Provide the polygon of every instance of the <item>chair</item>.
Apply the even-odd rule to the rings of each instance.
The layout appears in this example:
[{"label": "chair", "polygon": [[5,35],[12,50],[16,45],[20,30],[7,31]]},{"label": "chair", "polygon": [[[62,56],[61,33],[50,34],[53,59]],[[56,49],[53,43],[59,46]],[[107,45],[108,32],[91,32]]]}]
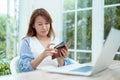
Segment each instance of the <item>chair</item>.
[{"label": "chair", "polygon": [[18,60],[20,56],[17,56],[13,58],[10,63],[10,69],[12,74],[17,74],[18,73],[18,69],[17,66]]}]

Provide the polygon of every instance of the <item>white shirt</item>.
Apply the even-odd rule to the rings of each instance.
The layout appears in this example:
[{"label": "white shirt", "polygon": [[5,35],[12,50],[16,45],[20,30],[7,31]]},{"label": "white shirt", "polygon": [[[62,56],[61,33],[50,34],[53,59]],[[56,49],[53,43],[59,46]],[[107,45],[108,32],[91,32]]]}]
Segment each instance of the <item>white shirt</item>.
[{"label": "white shirt", "polygon": [[[35,37],[30,37],[30,45],[31,51],[33,54],[36,59],[45,49],[38,39]],[[41,67],[50,65],[54,66],[58,66],[58,64],[57,59],[52,60],[52,57],[51,56],[47,56],[39,65],[38,67]],[[59,41],[55,39],[56,40],[54,40],[50,42],[56,44],[54,45],[58,44]]]}]

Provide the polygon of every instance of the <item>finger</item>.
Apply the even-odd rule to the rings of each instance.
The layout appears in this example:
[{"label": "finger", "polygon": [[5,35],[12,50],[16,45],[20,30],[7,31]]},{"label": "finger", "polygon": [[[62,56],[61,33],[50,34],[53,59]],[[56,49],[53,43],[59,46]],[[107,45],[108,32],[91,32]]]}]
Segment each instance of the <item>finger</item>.
[{"label": "finger", "polygon": [[45,51],[47,51],[56,52],[54,53],[58,52],[58,50],[53,48],[46,48]]},{"label": "finger", "polygon": [[59,54],[61,58],[64,58],[62,53],[61,50]]},{"label": "finger", "polygon": [[55,54],[55,52],[47,51],[45,52],[47,56],[51,56]]},{"label": "finger", "polygon": [[68,51],[64,49],[62,51],[64,57],[67,57],[68,55]]},{"label": "finger", "polygon": [[52,51],[54,49],[50,48],[46,48],[45,51]]},{"label": "finger", "polygon": [[48,55],[51,56],[55,55],[54,54],[50,52]]},{"label": "finger", "polygon": [[66,57],[66,53],[63,49],[61,52],[61,53],[64,58]]},{"label": "finger", "polygon": [[46,48],[50,48],[51,45],[56,45],[53,43],[49,43],[51,44],[48,44]]},{"label": "finger", "polygon": [[59,49],[58,54],[59,52],[59,57],[63,56],[61,55],[61,51]]}]

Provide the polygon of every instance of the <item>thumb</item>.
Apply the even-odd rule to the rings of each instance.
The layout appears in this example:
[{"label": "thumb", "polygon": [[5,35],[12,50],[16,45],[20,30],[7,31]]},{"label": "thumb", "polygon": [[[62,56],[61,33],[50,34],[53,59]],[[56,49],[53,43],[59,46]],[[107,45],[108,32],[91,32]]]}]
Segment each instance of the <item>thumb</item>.
[{"label": "thumb", "polygon": [[56,45],[53,43],[49,43],[51,44],[48,44],[46,48],[50,48],[51,45]]}]

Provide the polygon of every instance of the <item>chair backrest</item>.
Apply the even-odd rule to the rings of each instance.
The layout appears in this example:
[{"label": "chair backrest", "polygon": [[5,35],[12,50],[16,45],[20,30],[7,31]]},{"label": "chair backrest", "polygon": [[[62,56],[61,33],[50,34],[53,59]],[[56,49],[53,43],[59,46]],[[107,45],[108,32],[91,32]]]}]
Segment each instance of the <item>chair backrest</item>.
[{"label": "chair backrest", "polygon": [[17,56],[13,58],[10,63],[10,69],[12,74],[17,74],[18,72],[18,67],[17,66],[18,60],[20,56]]}]

